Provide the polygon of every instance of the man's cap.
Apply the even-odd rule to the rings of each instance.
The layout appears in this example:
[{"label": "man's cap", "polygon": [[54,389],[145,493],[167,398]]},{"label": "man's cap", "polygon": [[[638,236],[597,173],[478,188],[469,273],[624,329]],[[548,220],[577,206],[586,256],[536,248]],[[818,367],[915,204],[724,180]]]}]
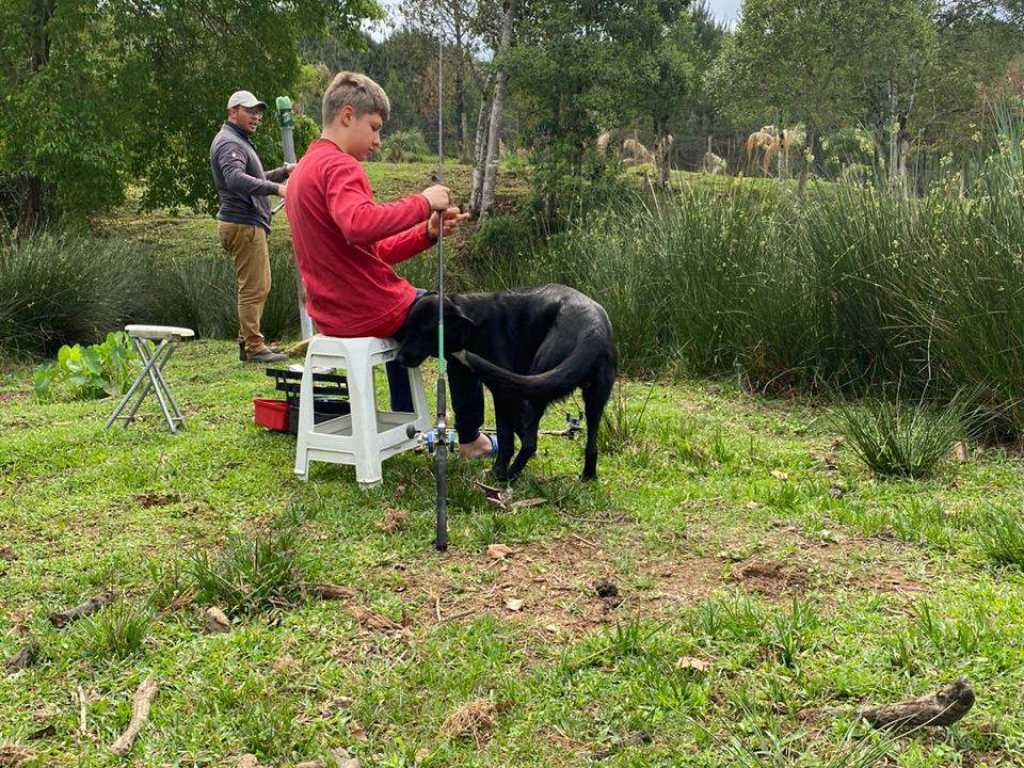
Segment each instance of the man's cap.
[{"label": "man's cap", "polygon": [[228,101],[227,108],[229,109],[240,106],[251,109],[258,108],[267,109],[267,104],[259,100],[251,92],[244,90],[233,92]]}]

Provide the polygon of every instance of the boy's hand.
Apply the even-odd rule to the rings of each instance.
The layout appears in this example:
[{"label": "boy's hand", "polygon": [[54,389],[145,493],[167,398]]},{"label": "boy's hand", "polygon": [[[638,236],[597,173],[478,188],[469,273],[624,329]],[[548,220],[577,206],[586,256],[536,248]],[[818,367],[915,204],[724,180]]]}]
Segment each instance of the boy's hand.
[{"label": "boy's hand", "polygon": [[[455,207],[449,207],[444,213],[444,226],[443,233],[445,237],[449,236],[456,228],[469,218],[470,213],[461,213],[459,208]],[[427,228],[428,237],[433,240],[436,240],[438,236],[438,221],[441,213],[432,215],[428,221]]]},{"label": "boy's hand", "polygon": [[427,188],[421,193],[427,200],[432,211],[443,211],[447,209],[450,203],[450,192],[449,188],[438,184]]},{"label": "boy's hand", "polygon": [[277,193],[279,197],[284,198],[286,195],[287,188],[286,183],[279,183],[278,186],[278,193]]}]

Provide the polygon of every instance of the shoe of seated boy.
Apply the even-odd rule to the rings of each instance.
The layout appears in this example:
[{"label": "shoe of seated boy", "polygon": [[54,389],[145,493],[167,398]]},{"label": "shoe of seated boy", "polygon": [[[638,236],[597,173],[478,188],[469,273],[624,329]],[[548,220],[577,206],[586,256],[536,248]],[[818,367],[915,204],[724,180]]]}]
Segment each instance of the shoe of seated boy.
[{"label": "shoe of seated boy", "polygon": [[264,348],[255,352],[251,352],[245,353],[245,357],[244,362],[251,363],[275,363],[285,361],[287,356],[268,347]]}]

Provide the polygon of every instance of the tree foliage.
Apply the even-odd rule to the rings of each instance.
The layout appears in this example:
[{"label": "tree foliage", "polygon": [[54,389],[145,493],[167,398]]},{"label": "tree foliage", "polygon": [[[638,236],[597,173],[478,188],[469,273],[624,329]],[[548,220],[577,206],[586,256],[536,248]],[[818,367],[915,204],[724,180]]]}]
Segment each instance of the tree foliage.
[{"label": "tree foliage", "polygon": [[[290,90],[300,74],[299,43],[303,36],[324,34],[328,29],[341,36],[354,36],[362,19],[380,14],[375,0],[258,0],[244,3],[211,0],[0,0],[0,117],[6,129],[0,142],[0,180],[7,191],[3,206],[8,217],[29,225],[62,212],[84,215],[122,200],[129,180],[141,183],[145,206],[202,205],[213,197],[206,157],[210,140],[223,117],[227,95],[240,88],[251,89],[267,101]],[[272,137],[263,130],[259,148],[273,159]]]}]

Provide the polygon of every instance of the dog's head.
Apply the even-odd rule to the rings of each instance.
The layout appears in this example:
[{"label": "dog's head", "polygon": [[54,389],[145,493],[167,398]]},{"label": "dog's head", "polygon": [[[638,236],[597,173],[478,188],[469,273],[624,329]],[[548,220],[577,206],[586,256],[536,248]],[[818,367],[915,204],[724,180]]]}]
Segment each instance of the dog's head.
[{"label": "dog's head", "polygon": [[[402,365],[409,367],[418,367],[428,357],[437,355],[438,345],[438,295],[432,292],[423,296],[414,303],[404,323],[395,337],[401,346],[395,360]],[[465,348],[475,326],[474,322],[450,299],[446,298],[444,304],[444,336],[446,357]]]}]

